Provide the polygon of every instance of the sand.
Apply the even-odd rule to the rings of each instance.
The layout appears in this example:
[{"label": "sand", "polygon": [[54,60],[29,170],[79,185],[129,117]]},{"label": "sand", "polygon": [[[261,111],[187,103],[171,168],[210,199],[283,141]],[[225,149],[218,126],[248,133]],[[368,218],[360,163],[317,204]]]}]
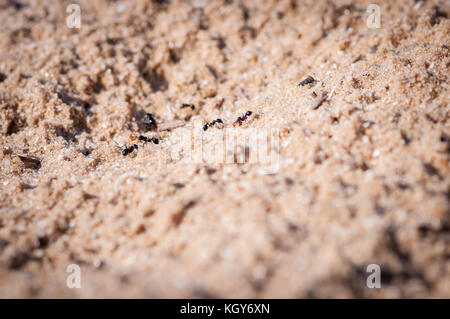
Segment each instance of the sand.
[{"label": "sand", "polygon": [[[449,1],[380,1],[381,28],[369,28],[367,8],[372,1],[105,1],[80,1],[81,28],[68,28],[66,8],[72,1],[2,1],[0,10],[0,297],[128,297],[383,298],[450,297],[450,176],[449,75],[450,5]],[[230,151],[231,161],[203,161],[196,157],[182,160],[199,135],[205,148],[217,146],[230,134],[237,134],[236,148]],[[263,136],[274,132],[270,164],[250,160],[257,150],[245,144],[243,136]],[[69,289],[66,284],[68,264],[81,266],[81,288]],[[368,264],[381,266],[381,288],[369,289],[366,284]],[[158,137],[158,143],[139,141],[139,136]],[[156,126],[146,120],[145,113],[152,113]],[[137,148],[125,156],[121,153],[136,143]],[[221,118],[205,130],[201,126]]]}]

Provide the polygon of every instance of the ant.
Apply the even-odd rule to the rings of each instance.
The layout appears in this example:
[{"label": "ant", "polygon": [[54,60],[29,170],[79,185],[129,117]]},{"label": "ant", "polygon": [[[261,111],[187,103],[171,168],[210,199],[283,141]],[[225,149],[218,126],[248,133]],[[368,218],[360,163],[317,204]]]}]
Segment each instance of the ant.
[{"label": "ant", "polygon": [[159,144],[159,139],[155,137],[151,137],[151,138],[141,135],[139,137],[140,142],[141,141],[143,141],[147,143],[148,142],[153,142],[155,144]]},{"label": "ant", "polygon": [[136,149],[136,150],[138,149],[138,145],[134,144],[127,148],[124,148],[122,151],[122,155],[125,156],[132,152]]},{"label": "ant", "polygon": [[145,116],[145,121],[146,119],[147,123],[145,123],[145,128],[146,130],[150,130],[156,128],[156,121],[154,117],[151,113],[146,113]]},{"label": "ant", "polygon": [[190,107],[188,108],[191,108],[193,110],[195,109],[195,105],[194,104],[190,104],[185,103],[181,104],[180,108],[182,109]]},{"label": "ant", "polygon": [[248,117],[252,115],[252,111],[247,111],[243,116],[239,116],[235,122],[234,121],[233,125],[235,128],[238,124],[240,126],[242,125],[242,121],[243,123]]},{"label": "ant", "polygon": [[216,123],[220,123],[223,124],[223,121],[219,118],[217,119],[216,119],[209,123],[207,123],[203,126],[203,130],[205,131],[210,127],[216,124]]}]

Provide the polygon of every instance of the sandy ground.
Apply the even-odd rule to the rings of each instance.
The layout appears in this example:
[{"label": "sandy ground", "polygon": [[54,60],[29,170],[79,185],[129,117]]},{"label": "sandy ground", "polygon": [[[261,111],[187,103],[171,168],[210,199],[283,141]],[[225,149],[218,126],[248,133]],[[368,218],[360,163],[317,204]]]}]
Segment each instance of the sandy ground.
[{"label": "sandy ground", "polygon": [[[0,0],[0,297],[328,297],[359,298],[450,297],[450,166],[449,87],[450,3],[446,1],[380,1],[381,28],[370,28],[367,6],[371,1],[237,1],[80,1],[82,27],[68,28],[66,8],[72,1],[50,1]],[[236,133],[236,147],[225,151],[232,161],[183,159],[198,137],[205,149],[220,145],[225,137]],[[270,164],[250,160],[258,150],[246,144],[244,135],[260,136],[273,131]],[[66,285],[68,264],[81,266],[81,289],[69,289]],[[368,264],[381,266],[381,289],[369,289],[366,285]],[[139,136],[157,137],[159,143],[140,141]],[[122,156],[122,150],[135,144],[139,147]],[[204,130],[201,126],[216,119],[222,119]],[[315,81],[298,85],[310,75]],[[169,130],[163,126],[175,124],[183,125]],[[154,125],[145,113],[153,114]]]}]

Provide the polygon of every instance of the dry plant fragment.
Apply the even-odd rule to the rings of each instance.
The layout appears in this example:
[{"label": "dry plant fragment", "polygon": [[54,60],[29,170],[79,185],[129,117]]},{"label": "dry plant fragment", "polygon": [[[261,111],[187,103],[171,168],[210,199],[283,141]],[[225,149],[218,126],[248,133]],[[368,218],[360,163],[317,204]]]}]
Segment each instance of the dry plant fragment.
[{"label": "dry plant fragment", "polygon": [[313,101],[312,105],[312,109],[315,110],[319,108],[322,104],[325,100],[326,101],[328,97],[328,93],[325,91],[324,91],[318,95]]},{"label": "dry plant fragment", "polygon": [[24,164],[26,168],[36,169],[36,170],[40,168],[41,166],[41,161],[37,157],[18,155],[17,153],[16,156],[18,156]]},{"label": "dry plant fragment", "polygon": [[304,86],[308,84],[312,83],[316,80],[311,76],[309,76],[303,80],[299,83],[299,86]]}]

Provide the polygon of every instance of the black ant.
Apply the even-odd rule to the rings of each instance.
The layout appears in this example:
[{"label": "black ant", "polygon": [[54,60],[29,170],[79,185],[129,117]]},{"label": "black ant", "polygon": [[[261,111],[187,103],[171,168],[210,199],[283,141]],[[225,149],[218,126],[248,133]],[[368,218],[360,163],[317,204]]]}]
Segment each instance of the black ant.
[{"label": "black ant", "polygon": [[248,117],[252,115],[252,111],[247,111],[243,116],[239,116],[235,122],[233,124],[234,128],[237,125],[241,126],[242,125],[242,121],[243,123]]},{"label": "black ant", "polygon": [[190,104],[185,103],[181,104],[180,108],[182,109],[190,107],[188,108],[191,108],[193,110],[195,109],[195,105],[194,104]]},{"label": "black ant", "polygon": [[151,113],[146,113],[145,116],[145,120],[148,122],[143,124],[145,124],[145,128],[146,130],[150,130],[156,128],[156,121],[154,117]]},{"label": "black ant", "polygon": [[203,130],[205,131],[210,127],[216,124],[216,123],[220,123],[223,124],[223,121],[219,118],[212,121],[213,122],[208,123],[203,126]]},{"label": "black ant", "polygon": [[134,144],[127,148],[124,148],[122,151],[122,155],[125,156],[132,152],[136,149],[136,150],[138,149],[138,145]]},{"label": "black ant", "polygon": [[311,76],[309,76],[307,77],[298,84],[300,86],[304,86],[308,84],[310,84],[316,81],[315,80],[312,76]]},{"label": "black ant", "polygon": [[147,143],[148,142],[153,142],[155,144],[159,144],[159,139],[155,137],[151,137],[151,138],[141,135],[139,137],[140,142],[141,141],[143,141]]}]

